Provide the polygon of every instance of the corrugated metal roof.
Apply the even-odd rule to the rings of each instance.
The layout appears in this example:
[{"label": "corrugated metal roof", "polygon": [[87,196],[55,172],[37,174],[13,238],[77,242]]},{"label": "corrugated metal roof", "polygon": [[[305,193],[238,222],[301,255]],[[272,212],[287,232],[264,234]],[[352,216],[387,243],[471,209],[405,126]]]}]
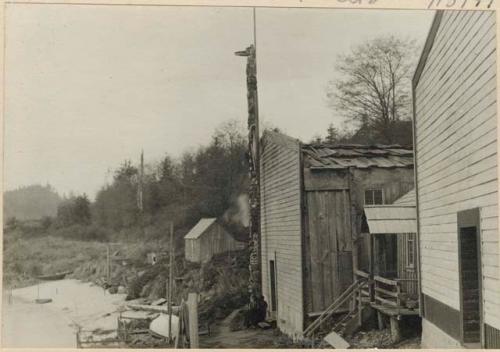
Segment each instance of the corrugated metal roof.
[{"label": "corrugated metal roof", "polygon": [[413,189],[395,201],[393,204],[398,205],[407,205],[416,206],[416,202],[415,189]]},{"label": "corrugated metal roof", "polygon": [[382,168],[409,167],[413,167],[413,152],[411,148],[398,145],[334,145],[314,144],[302,145],[304,157],[305,166],[314,169],[344,169],[349,167],[364,168],[377,167]]},{"label": "corrugated metal roof", "polygon": [[378,205],[376,206],[365,206],[364,210],[370,233],[373,234],[387,234],[410,233],[416,233],[417,229],[416,214],[416,210],[415,206],[395,205]]},{"label": "corrugated metal roof", "polygon": [[199,220],[199,221],[189,232],[189,233],[185,235],[184,239],[195,239],[200,237],[203,233],[205,231],[216,221],[216,218],[203,218]]}]

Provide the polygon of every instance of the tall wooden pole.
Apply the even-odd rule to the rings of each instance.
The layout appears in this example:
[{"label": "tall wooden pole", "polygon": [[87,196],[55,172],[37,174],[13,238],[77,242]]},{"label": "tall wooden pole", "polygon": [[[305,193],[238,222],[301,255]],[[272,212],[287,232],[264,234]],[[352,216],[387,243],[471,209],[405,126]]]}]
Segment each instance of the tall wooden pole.
[{"label": "tall wooden pole", "polygon": [[173,294],[172,296],[173,286],[173,274],[174,252],[174,248],[173,234],[174,230],[173,226],[173,222],[171,220],[170,224],[169,257],[169,263],[168,294],[168,303],[169,325],[169,338],[172,342],[172,300]]},{"label": "tall wooden pole", "polygon": [[106,264],[106,268],[107,284],[110,285],[110,274],[111,276],[110,269],[110,246],[108,243],[106,249],[107,249]]},{"label": "tall wooden pole", "polygon": [[144,153],[141,149],[140,164],[139,176],[138,193],[138,207],[140,215],[140,221],[141,235],[144,239],[145,232],[144,227],[144,208],[143,204],[144,182]]},{"label": "tall wooden pole", "polygon": [[249,46],[246,50],[234,53],[238,56],[243,56],[247,57],[247,65],[246,69],[247,83],[248,117],[248,154],[250,185],[248,192],[249,196],[250,210],[249,232],[250,234],[250,260],[249,269],[250,273],[249,284],[249,293],[254,299],[258,299],[261,294],[261,259],[260,226],[260,151],[258,101],[257,84],[256,41],[255,10],[254,10],[254,45]]}]

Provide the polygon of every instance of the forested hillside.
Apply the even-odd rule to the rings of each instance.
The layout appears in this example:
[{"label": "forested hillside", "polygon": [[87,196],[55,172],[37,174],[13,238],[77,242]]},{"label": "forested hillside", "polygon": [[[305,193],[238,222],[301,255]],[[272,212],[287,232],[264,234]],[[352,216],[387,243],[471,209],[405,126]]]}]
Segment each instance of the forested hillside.
[{"label": "forested hillside", "polygon": [[[185,152],[180,158],[174,158],[166,153],[161,161],[146,163],[142,183],[142,212],[139,205],[138,198],[140,166],[138,161],[125,160],[114,172],[112,182],[102,187],[95,196],[95,201],[91,202],[86,194],[74,195],[61,199],[51,186],[30,186],[5,193],[5,217],[9,228],[23,228],[23,232],[38,236],[48,234],[81,240],[131,240],[164,237],[170,221],[174,222],[176,233],[185,232],[202,217],[222,217],[229,227],[240,227],[238,198],[245,193],[247,181],[246,141],[243,129],[233,120],[219,126],[213,134],[210,143],[195,150]],[[41,219],[39,228],[29,227],[18,220]]]},{"label": "forested hillside", "polygon": [[4,192],[4,218],[7,219],[14,217],[20,220],[37,219],[47,216],[55,216],[57,212],[57,208],[62,199],[60,197],[51,185],[44,186],[40,185],[31,185]]}]

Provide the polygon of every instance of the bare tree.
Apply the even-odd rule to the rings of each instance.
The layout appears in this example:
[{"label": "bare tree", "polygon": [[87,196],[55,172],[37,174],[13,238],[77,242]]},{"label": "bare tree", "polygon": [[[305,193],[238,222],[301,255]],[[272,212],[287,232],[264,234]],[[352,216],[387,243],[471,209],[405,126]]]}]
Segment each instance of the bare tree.
[{"label": "bare tree", "polygon": [[330,81],[327,90],[327,95],[330,105],[344,115],[350,123],[354,123],[358,127],[366,127],[370,129],[378,140],[390,143],[397,139],[395,135],[398,131],[399,121],[410,120],[411,104],[411,78],[416,66],[417,50],[414,40],[405,40],[391,36],[386,37],[380,37],[357,46],[348,55],[339,55],[335,70],[341,75],[338,80]]}]

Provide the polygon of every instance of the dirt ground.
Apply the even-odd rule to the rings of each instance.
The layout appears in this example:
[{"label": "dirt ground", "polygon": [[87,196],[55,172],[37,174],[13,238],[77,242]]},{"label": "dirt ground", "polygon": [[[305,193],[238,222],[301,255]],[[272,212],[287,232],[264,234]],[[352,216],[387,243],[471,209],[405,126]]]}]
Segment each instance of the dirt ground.
[{"label": "dirt ground", "polygon": [[235,310],[228,316],[224,319],[216,322],[210,326],[210,335],[200,336],[200,348],[288,348],[303,348],[298,345],[294,345],[290,339],[284,336],[276,329],[269,328],[265,330],[258,328],[249,328],[236,331],[231,330],[231,323],[235,317],[239,314],[239,310]]},{"label": "dirt ground", "polygon": [[390,329],[382,329],[384,330],[379,330],[361,331],[355,334],[352,338],[348,339],[352,349],[353,348],[357,349],[372,348],[379,348],[402,349],[420,349],[420,337],[416,336],[408,337],[403,339],[397,343],[392,343],[391,338]]},{"label": "dirt ground", "polygon": [[[242,329],[237,331],[232,331],[231,327],[231,323],[240,311],[236,310],[227,317],[221,321],[217,321],[210,326],[211,335],[200,336],[200,348],[292,348],[306,348],[300,344],[293,343],[291,339],[283,335],[276,329],[271,329],[263,330],[259,328]],[[376,348],[405,349],[420,349],[420,336],[415,336],[407,337],[395,344],[391,342],[390,329],[384,329],[378,330],[360,331],[347,341],[351,344],[351,348],[360,349]],[[316,345],[316,348],[332,348],[325,342]]]}]

